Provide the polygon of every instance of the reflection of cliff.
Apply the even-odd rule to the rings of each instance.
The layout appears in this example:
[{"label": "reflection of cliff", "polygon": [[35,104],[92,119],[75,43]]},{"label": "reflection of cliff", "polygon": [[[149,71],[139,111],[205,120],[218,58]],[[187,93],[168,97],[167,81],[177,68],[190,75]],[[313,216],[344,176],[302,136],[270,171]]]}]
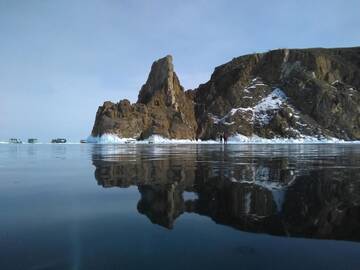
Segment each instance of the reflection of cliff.
[{"label": "reflection of cliff", "polygon": [[[168,228],[172,228],[176,219],[184,212],[195,213],[211,217],[217,223],[228,225],[241,230],[279,235],[336,239],[360,240],[360,183],[355,182],[359,177],[359,173],[332,170],[303,172],[302,168],[293,168],[289,165],[289,158],[268,159],[264,158],[244,158],[241,163],[231,162],[231,158],[224,151],[220,160],[218,156],[210,155],[206,157],[197,153],[189,154],[184,157],[170,153],[161,155],[161,158],[147,158],[141,159],[142,154],[133,159],[106,159],[97,156],[92,160],[96,168],[95,176],[99,184],[105,187],[127,187],[131,185],[137,185],[142,198],[138,204],[138,211],[146,216],[154,223]],[[188,194],[192,194],[191,198],[187,198]]]},{"label": "reflection of cliff", "polygon": [[141,194],[141,198],[138,204],[138,211],[141,213],[146,215],[153,223],[161,225],[169,229],[173,227],[173,224],[176,218],[180,216],[184,211],[184,200],[182,196],[183,189],[177,185],[176,181],[175,183],[170,184],[158,185],[149,185],[139,186],[139,190]]},{"label": "reflection of cliff", "polygon": [[360,192],[359,173],[352,174],[351,171],[341,172],[335,169],[331,170],[313,172],[307,177],[299,177],[294,185],[288,190],[287,195],[288,199],[284,205],[284,216],[287,217],[288,226],[291,227],[292,234],[301,236],[303,231],[306,230],[307,235],[322,238],[327,238],[331,235],[338,239],[353,239],[360,240]]},{"label": "reflection of cliff", "polygon": [[194,160],[186,161],[174,158],[168,158],[170,159],[146,160],[146,161],[139,159],[134,161],[132,160],[104,161],[99,159],[92,161],[96,167],[95,176],[99,184],[105,187],[111,187],[115,186],[122,187],[127,187],[133,185],[156,184],[163,184],[177,182],[185,183],[189,181],[189,186],[191,186],[194,178]]}]

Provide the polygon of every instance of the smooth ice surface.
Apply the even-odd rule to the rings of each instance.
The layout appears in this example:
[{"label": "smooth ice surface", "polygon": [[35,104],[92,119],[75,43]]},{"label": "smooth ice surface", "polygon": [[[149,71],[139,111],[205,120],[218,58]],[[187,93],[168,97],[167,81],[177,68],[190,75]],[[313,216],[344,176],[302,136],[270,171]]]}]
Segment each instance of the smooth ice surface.
[{"label": "smooth ice surface", "polygon": [[192,144],[81,144],[77,145],[61,144],[50,144],[22,145],[0,144],[0,269],[185,269],[359,269],[360,231],[359,217],[360,205],[360,144],[313,144],[271,145],[248,144],[244,145]]}]

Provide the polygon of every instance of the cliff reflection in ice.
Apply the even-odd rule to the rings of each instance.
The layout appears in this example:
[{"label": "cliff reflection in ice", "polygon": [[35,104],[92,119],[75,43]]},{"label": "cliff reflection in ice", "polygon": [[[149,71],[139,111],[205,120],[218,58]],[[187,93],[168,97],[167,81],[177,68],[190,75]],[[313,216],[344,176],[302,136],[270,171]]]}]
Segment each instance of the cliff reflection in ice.
[{"label": "cliff reflection in ice", "polygon": [[[215,222],[233,227],[240,230],[277,235],[334,239],[360,240],[360,174],[358,157],[344,155],[340,152],[328,152],[319,146],[305,146],[315,148],[312,152],[308,148],[305,157],[300,147],[271,146],[270,150],[264,146],[229,146],[225,147],[211,146],[142,146],[120,147],[112,146],[112,149],[97,146],[93,152],[92,158],[95,168],[95,177],[99,185],[106,187],[119,187],[124,188],[135,185],[142,196],[137,206],[138,212],[145,215],[154,223],[169,228],[173,228],[175,220],[185,213],[195,213],[212,218]],[[354,165],[353,169],[343,169],[342,164],[349,165],[350,160]]]}]

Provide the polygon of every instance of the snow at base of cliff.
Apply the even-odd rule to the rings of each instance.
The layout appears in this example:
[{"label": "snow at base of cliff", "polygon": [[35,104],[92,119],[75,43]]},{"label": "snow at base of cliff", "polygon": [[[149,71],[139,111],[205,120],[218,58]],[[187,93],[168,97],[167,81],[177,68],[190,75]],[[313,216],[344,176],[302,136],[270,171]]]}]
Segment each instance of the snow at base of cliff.
[{"label": "snow at base of cliff", "polygon": [[[346,141],[334,138],[320,139],[314,137],[308,136],[304,136],[301,138],[296,139],[294,138],[279,138],[269,139],[256,136],[256,135],[249,137],[239,134],[229,137],[228,144],[310,144],[333,143],[360,143],[360,141]],[[176,139],[169,139],[158,135],[154,135],[143,141],[138,141],[132,138],[120,138],[113,134],[106,134],[97,137],[89,136],[87,140],[88,143],[107,144],[219,144],[219,141],[210,140],[204,141],[200,140]]]},{"label": "snow at base of cliff", "polygon": [[154,135],[145,140],[139,141],[136,140],[132,138],[120,138],[116,135],[112,134],[106,134],[97,137],[89,136],[87,140],[88,143],[109,144],[134,144],[132,143],[141,144],[194,144],[198,143],[205,144],[211,144],[218,143],[215,141],[200,141],[185,139],[169,139],[158,135]]},{"label": "snow at base of cliff", "polygon": [[310,144],[323,143],[360,143],[360,141],[346,141],[335,138],[323,138],[319,139],[315,137],[309,136],[303,136],[300,138],[281,138],[281,137],[270,139],[264,138],[254,135],[250,137],[245,136],[240,134],[238,134],[229,138],[229,143],[246,143],[257,144],[255,143],[262,144],[293,144],[291,143],[298,144],[306,144],[306,143]]},{"label": "snow at base of cliff", "polygon": [[98,137],[90,136],[87,139],[88,144],[89,143],[108,144],[120,144],[125,143],[129,140],[133,140],[130,138],[121,138],[113,134],[104,134],[101,136],[96,136]]}]

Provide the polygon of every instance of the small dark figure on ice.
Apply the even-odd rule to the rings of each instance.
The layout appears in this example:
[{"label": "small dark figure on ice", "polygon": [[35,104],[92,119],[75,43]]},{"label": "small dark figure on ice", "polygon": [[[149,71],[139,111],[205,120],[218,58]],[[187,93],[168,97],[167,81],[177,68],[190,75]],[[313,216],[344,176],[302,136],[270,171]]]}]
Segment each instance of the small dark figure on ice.
[{"label": "small dark figure on ice", "polygon": [[223,136],[224,140],[224,144],[227,144],[228,140],[228,136],[227,133],[224,133]]}]

